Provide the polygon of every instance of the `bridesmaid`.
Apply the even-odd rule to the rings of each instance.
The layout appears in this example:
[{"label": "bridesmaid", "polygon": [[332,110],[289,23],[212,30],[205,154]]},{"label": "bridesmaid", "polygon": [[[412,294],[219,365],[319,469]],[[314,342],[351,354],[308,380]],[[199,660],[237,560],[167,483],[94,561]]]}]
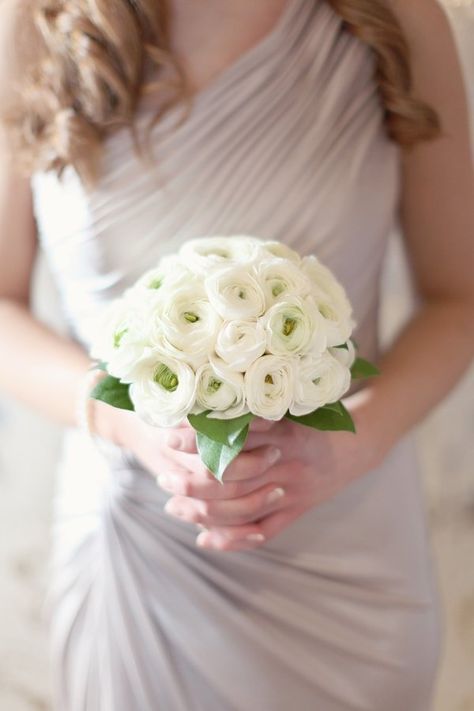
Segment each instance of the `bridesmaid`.
[{"label": "bridesmaid", "polygon": [[[439,649],[436,591],[431,574],[411,431],[458,382],[472,358],[474,187],[465,94],[455,46],[442,8],[431,0],[329,0],[227,0],[132,0],[5,0],[0,6],[0,101],[6,110],[0,140],[0,330],[5,335],[0,354],[0,388],[68,427],[55,520],[55,580],[52,610],[58,711],[251,711],[310,711],[428,711],[433,692]],[[256,424],[247,449],[230,468],[223,489],[200,466],[189,427],[169,431],[154,431],[134,416],[83,397],[90,317],[149,262],[199,229],[239,232],[242,225],[291,241],[301,251],[326,250],[332,266],[339,268],[364,320],[359,330],[362,353],[378,361],[383,375],[346,399],[359,433],[307,433],[289,423]],[[418,311],[386,353],[379,353],[377,336],[378,276],[395,207],[400,218],[419,297]],[[163,167],[180,167],[175,178],[183,199],[168,202],[136,157],[126,129],[154,105],[162,122],[186,95],[195,100],[198,109],[165,144]],[[29,308],[32,273],[39,239],[51,262],[71,329],[63,338],[40,323]],[[78,429],[77,406],[86,403],[92,428],[105,444],[101,457]],[[278,109],[265,118],[260,94],[272,80]],[[314,243],[314,225],[325,228],[323,244]],[[259,140],[245,132],[253,116]],[[236,141],[218,142],[229,126]],[[273,160],[286,168],[274,181]],[[232,152],[235,170],[229,172],[224,158]],[[240,108],[221,120],[234,101]],[[145,93],[145,78],[158,80]]]}]

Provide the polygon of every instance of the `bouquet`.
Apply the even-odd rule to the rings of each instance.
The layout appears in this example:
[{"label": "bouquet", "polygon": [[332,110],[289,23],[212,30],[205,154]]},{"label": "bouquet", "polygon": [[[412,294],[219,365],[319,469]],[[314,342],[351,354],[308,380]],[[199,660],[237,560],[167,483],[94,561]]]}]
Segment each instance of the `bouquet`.
[{"label": "bouquet", "polygon": [[165,257],[108,306],[101,317],[90,354],[106,374],[91,395],[116,407],[133,410],[151,426],[174,427],[186,419],[196,431],[198,453],[206,466],[222,484],[225,469],[244,447],[251,420],[256,417],[277,421],[286,418],[315,429],[355,431],[353,420],[340,400],[352,384],[350,379],[378,374],[377,368],[356,354],[357,346],[350,336],[356,324],[346,292],[329,269],[314,256],[302,257],[283,243],[246,236],[216,236],[190,240],[175,254]]}]

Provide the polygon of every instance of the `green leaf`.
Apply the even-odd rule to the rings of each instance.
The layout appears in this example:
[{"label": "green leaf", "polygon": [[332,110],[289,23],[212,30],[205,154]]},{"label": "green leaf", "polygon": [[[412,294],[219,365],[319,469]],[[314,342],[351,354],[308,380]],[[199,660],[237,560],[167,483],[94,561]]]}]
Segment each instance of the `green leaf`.
[{"label": "green leaf", "polygon": [[249,430],[248,423],[240,432],[231,446],[229,446],[210,438],[201,432],[197,432],[196,437],[198,451],[204,464],[214,475],[219,482],[223,485],[223,476],[226,469],[229,465],[242,450],[244,446]]},{"label": "green leaf", "polygon": [[324,407],[325,410],[331,410],[339,414],[341,414],[341,405],[340,401],[336,401],[338,402],[331,403],[327,403]]},{"label": "green leaf", "polygon": [[129,385],[121,382],[115,377],[108,375],[99,382],[94,388],[91,393],[91,397],[118,408],[128,410],[134,410],[134,406],[129,396]]},{"label": "green leaf", "polygon": [[248,426],[254,417],[253,413],[248,413],[239,417],[225,420],[207,417],[209,410],[198,415],[189,415],[188,420],[193,428],[198,432],[221,444],[232,447],[239,437],[244,428]]},{"label": "green leaf", "polygon": [[369,377],[380,374],[380,370],[374,365],[368,361],[362,358],[357,357],[353,364],[351,368],[351,375],[353,379],[357,379],[362,378]]},{"label": "green leaf", "polygon": [[285,417],[300,424],[320,430],[343,431],[350,431],[355,433],[355,426],[352,417],[341,401],[336,402],[319,408],[313,412],[303,416],[298,417],[287,413]]},{"label": "green leaf", "polygon": [[107,364],[103,361],[101,361],[97,363],[94,368],[96,370],[103,370],[101,371],[107,372]]}]

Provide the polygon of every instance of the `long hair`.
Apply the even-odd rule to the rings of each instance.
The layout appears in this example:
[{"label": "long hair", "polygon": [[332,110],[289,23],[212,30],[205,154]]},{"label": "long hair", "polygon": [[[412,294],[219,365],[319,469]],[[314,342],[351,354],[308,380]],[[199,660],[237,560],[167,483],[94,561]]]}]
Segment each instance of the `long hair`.
[{"label": "long hair", "polygon": [[[98,180],[103,139],[109,133],[124,127],[130,128],[137,153],[146,158],[134,123],[138,102],[146,95],[153,94],[159,106],[148,125],[146,143],[153,127],[172,108],[180,104],[184,108],[178,123],[185,120],[190,107],[191,99],[185,76],[170,47],[170,15],[166,0],[29,0],[29,11],[40,55],[21,76],[17,90],[17,100],[3,116],[3,121],[11,133],[17,157],[26,171],[37,169],[54,170],[60,175],[66,166],[73,165],[85,185],[92,188]],[[343,20],[343,27],[369,46],[375,54],[375,77],[384,111],[384,121],[389,137],[405,148],[440,135],[440,123],[436,111],[413,95],[409,48],[399,22],[383,0],[325,0]]]}]

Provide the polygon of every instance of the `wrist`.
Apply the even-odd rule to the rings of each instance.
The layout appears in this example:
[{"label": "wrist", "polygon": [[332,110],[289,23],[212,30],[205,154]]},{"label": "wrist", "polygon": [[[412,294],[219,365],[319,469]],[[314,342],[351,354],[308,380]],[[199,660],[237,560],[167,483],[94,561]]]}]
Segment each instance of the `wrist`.
[{"label": "wrist", "polygon": [[[130,428],[130,412],[112,406],[91,396],[96,385],[107,375],[102,371],[91,367],[82,375],[77,389],[76,402],[76,423],[79,428],[91,436],[95,436],[121,446],[126,446],[126,434]],[[128,426],[124,428],[125,415],[129,415],[127,422]]]},{"label": "wrist", "polygon": [[91,428],[95,434],[104,439],[110,441],[120,447],[129,449],[130,443],[133,439],[133,434],[137,419],[133,412],[115,407],[99,400],[91,399],[90,404],[92,412],[91,420],[92,424]]},{"label": "wrist", "polygon": [[350,413],[353,419],[356,431],[356,435],[364,439],[369,450],[368,454],[371,465],[375,467],[381,463],[390,450],[396,443],[400,435],[390,426],[388,419],[390,412],[386,407],[382,408],[379,404],[375,387],[367,385],[345,399],[343,399],[343,403]]}]

